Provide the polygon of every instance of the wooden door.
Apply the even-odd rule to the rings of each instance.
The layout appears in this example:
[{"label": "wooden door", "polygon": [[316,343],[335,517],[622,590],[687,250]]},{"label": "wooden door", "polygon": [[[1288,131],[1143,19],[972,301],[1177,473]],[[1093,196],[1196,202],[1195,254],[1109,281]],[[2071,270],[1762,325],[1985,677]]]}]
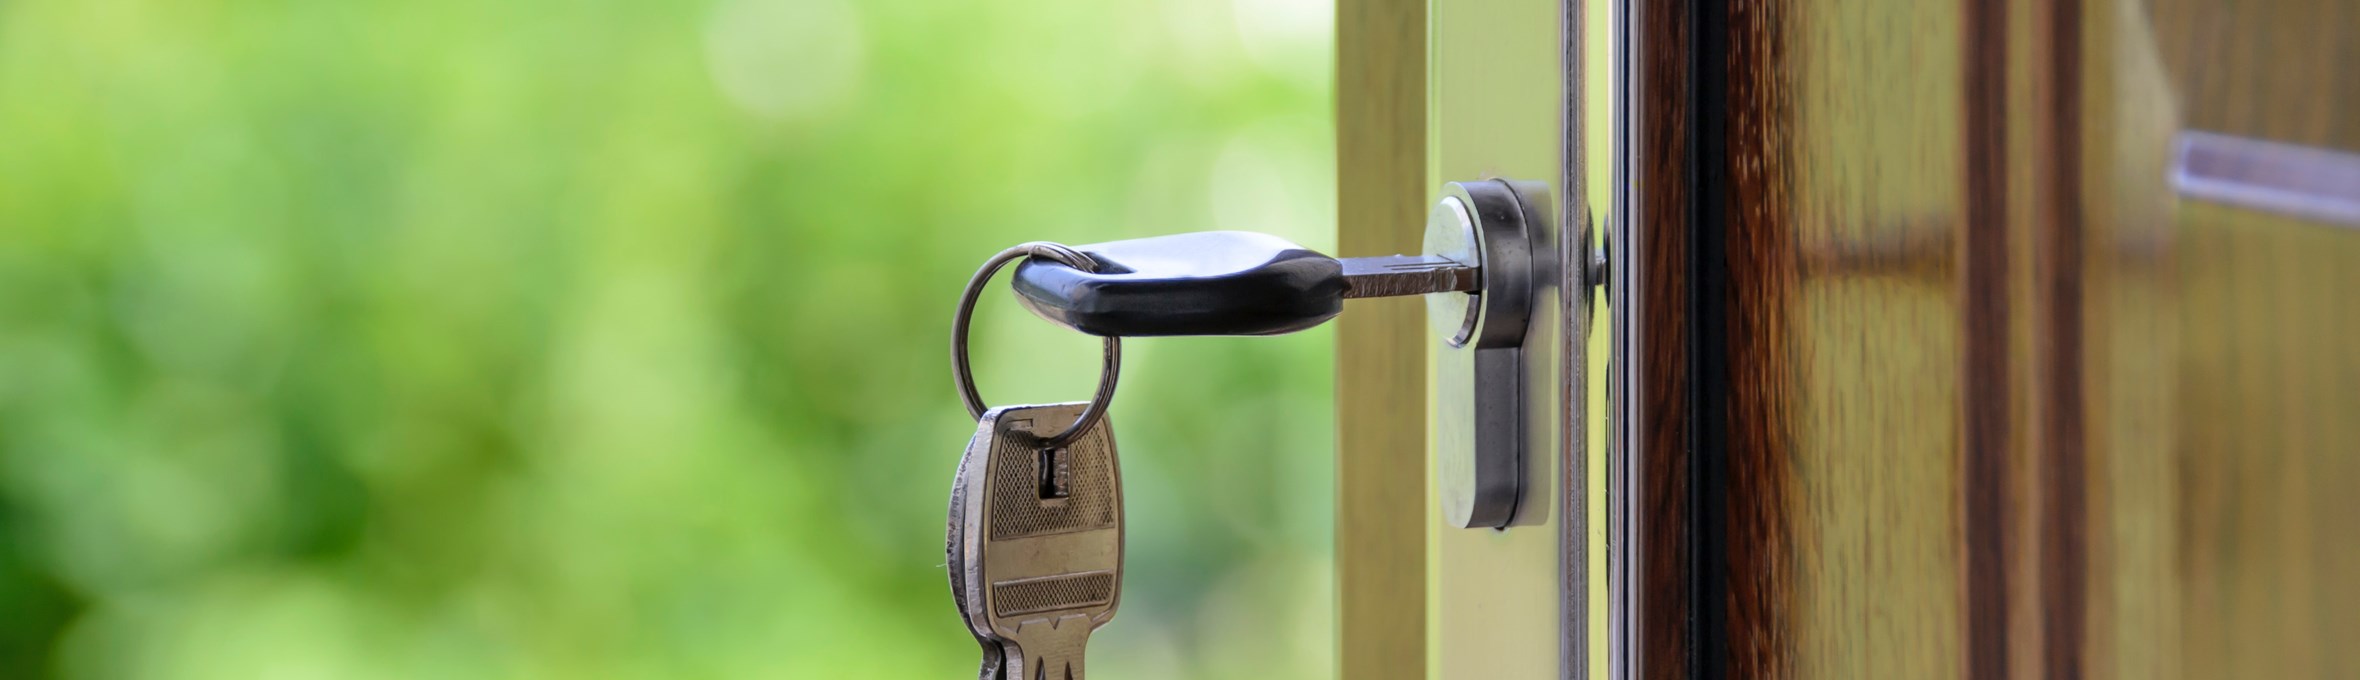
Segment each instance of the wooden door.
[{"label": "wooden door", "polygon": [[[1608,164],[1584,161],[1580,115],[1536,146],[1558,153],[1560,202],[1612,225],[1610,400],[1561,420],[1562,433],[1603,417],[1612,436],[1599,469],[1577,443],[1560,452],[1567,495],[1603,491],[1602,504],[1559,495],[1565,524],[1602,527],[1604,540],[1559,533],[1563,558],[1549,584],[1536,557],[1508,558],[1500,579],[1453,591],[1452,554],[1470,547],[1433,527],[1421,461],[1422,332],[1414,305],[1377,303],[1345,316],[1342,334],[1339,564],[1345,677],[1875,677],[2360,677],[2360,547],[2346,527],[2360,512],[2360,301],[2360,47],[2360,4],[2347,1],[2097,0],[1622,0],[1608,26],[1581,31],[1582,2],[1348,0],[1339,4],[1340,241],[1348,255],[1409,251],[1433,184],[1500,156],[1518,173],[1535,158],[1483,140],[1463,154],[1444,131],[1449,121],[1530,119],[1529,109],[1447,106],[1445,91],[1530,83],[1534,63],[1563,70],[1561,102],[1578,111],[1584,75],[1617,79]],[[1502,50],[1560,29],[1562,53],[1522,56],[1484,80],[1450,56],[1451,16],[1501,16]],[[1467,595],[1494,606],[1517,596],[1568,613],[1552,623],[1470,616]],[[1613,200],[1591,212],[1566,187],[1611,174]],[[1612,60],[1584,65],[1580,38],[1611,35]]]},{"label": "wooden door", "polygon": [[1862,2],[1835,0],[1632,0],[1625,5],[1624,163],[1616,226],[1614,447],[1617,669],[1623,677],[2360,677],[2360,416],[2360,197],[2359,3],[2093,0]]}]

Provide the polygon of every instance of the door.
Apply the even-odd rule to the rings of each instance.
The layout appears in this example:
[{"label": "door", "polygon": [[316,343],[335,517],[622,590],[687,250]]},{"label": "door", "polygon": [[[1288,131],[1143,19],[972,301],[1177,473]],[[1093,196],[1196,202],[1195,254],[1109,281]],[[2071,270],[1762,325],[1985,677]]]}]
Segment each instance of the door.
[{"label": "door", "polygon": [[1589,631],[1605,610],[1588,607],[1594,582],[1597,463],[1589,443],[1593,366],[1586,350],[1593,309],[1584,267],[1594,244],[1589,196],[1606,177],[1585,174],[1585,122],[1585,4],[1569,0],[1347,0],[1338,4],[1339,248],[1346,257],[1421,252],[1427,210],[1445,182],[1504,179],[1524,185],[1543,219],[1529,226],[1540,280],[1521,347],[1522,486],[1506,528],[1462,529],[1440,522],[1434,468],[1451,445],[1430,427],[1444,408],[1430,387],[1449,371],[1434,365],[1435,334],[1418,300],[1362,301],[1339,321],[1339,586],[1342,678],[1498,677],[1572,677],[1591,665]]},{"label": "door", "polygon": [[1415,251],[1423,207],[1441,181],[1493,176],[1546,181],[1566,244],[1595,222],[1610,253],[1596,304],[1560,295],[1544,427],[1540,518],[1488,533],[1439,527],[1425,473],[1423,321],[1414,303],[1374,303],[1344,317],[1340,341],[1340,623],[1344,677],[2360,677],[2360,546],[2344,527],[2360,510],[2360,309],[2360,85],[2355,2],[2230,3],[2218,0],[1748,1],[1741,0],[1339,2],[1340,242],[1349,255]]},{"label": "door", "polygon": [[2347,528],[2360,503],[2360,363],[2349,350],[2360,316],[2351,296],[2360,238],[2351,228],[2360,182],[2351,28],[2360,11],[2353,3],[2090,0],[1870,3],[1817,0],[1635,0],[1628,5],[1624,220],[1617,222],[1616,435],[1619,548],[1630,579],[1618,595],[1616,666],[1627,677],[2355,677],[2360,666],[2360,551]]}]

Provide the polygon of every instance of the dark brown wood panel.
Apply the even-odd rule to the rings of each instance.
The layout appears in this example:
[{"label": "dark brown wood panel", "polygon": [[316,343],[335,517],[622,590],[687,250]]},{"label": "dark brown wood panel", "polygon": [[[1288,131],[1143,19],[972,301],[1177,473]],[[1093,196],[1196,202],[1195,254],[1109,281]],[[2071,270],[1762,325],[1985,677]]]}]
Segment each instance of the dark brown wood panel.
[{"label": "dark brown wood panel", "polygon": [[[1638,360],[1639,667],[1645,677],[2360,677],[2360,544],[2346,527],[2360,511],[2360,238],[2349,221],[2176,196],[2173,159],[2189,131],[2347,151],[2360,150],[2359,3],[2089,0],[1866,3],[1831,0],[1662,0],[1635,3],[1633,194]],[[2360,192],[2312,177],[2307,190]]]},{"label": "dark brown wood panel", "polygon": [[[1700,166],[1700,188],[1725,191],[1726,200],[1700,205],[1698,223],[1717,226],[1718,238],[1699,238],[1698,263],[1727,275],[1699,277],[1700,325],[1708,335],[1726,339],[1727,353],[1702,353],[1698,369],[1729,385],[1796,386],[1794,307],[1800,298],[1801,271],[1795,230],[1774,228],[1792,214],[1793,126],[1796,101],[1780,74],[1793,65],[1787,18],[1772,5],[1733,4],[1727,9],[1727,26],[1704,26],[1709,32],[1726,34],[1725,57],[1713,63],[1760,67],[1723,69],[1700,63],[1700,81],[1725,84],[1725,101],[1708,94],[1698,97],[1701,109],[1730,111],[1729,117],[1702,115],[1697,131],[1708,140],[1699,151],[1725,154],[1729,163]],[[1760,539],[1705,544],[1701,554],[1727,565],[1720,587],[1699,589],[1704,602],[1717,603],[1728,634],[1723,642],[1708,628],[1699,640],[1728,647],[1727,669],[1736,676],[1770,676],[1785,668],[1779,651],[1793,647],[1794,577],[1789,572],[1797,543],[1790,509],[1797,497],[1794,477],[1777,456],[1791,441],[1792,398],[1724,399],[1702,393],[1703,417],[1726,422],[1726,440],[1707,444],[1729,455],[1699,464],[1728,491],[1700,496],[1700,515],[1728,517],[1730,532]]]},{"label": "dark brown wood panel", "polygon": [[[1692,112],[1652,101],[1673,95],[1642,91],[1640,108],[1651,121],[1689,114],[1684,139],[1639,138],[1642,243],[1657,243],[1643,287],[1647,391],[1685,395],[1648,400],[1647,481],[1645,601],[1646,677],[1668,677],[1686,669],[1707,677],[1939,677],[1964,669],[1970,561],[1980,563],[1984,589],[2003,590],[2002,549],[1968,552],[1962,530],[1964,475],[2001,476],[2002,457],[1964,458],[1962,450],[2007,451],[2006,369],[1965,371],[1968,360],[1998,364],[2005,356],[1971,357],[1962,349],[1972,328],[2005,352],[2005,228],[1996,215],[1975,213],[1968,196],[2002,191],[1997,160],[1966,153],[1968,134],[2001,135],[1999,112],[1971,107],[1967,85],[1994,88],[2001,65],[1970,65],[1965,26],[2001,20],[1954,3],[1699,2],[1660,10],[1665,21],[1688,15],[1693,55],[1649,32],[1641,82],[1675,81],[1693,96]],[[2000,397],[1969,414],[1961,397],[1974,389]],[[1684,499],[1695,520],[1681,528],[1664,521]],[[1968,417],[2002,421],[1974,434],[1961,425]],[[2005,618],[1983,620],[1987,638],[2005,635]],[[1972,507],[1988,514],[2011,506],[1996,496]],[[1687,635],[1667,634],[1669,620],[1692,626]],[[1998,519],[1971,523],[1996,538]],[[1667,612],[1683,597],[1695,598],[1687,612]],[[1676,25],[1645,28],[1682,36]]]},{"label": "dark brown wood panel", "polygon": [[1632,64],[1630,111],[1635,158],[1630,177],[1635,202],[1628,253],[1644,276],[1620,303],[1637,310],[1643,333],[1635,348],[1634,372],[1644,391],[1636,396],[1636,437],[1628,464],[1636,468],[1639,487],[1631,503],[1633,535],[1640,552],[1629,578],[1634,583],[1637,675],[1644,677],[1677,677],[1690,671],[1694,632],[1691,466],[1690,445],[1690,274],[1692,260],[1689,221],[1691,118],[1691,3],[1687,0],[1634,0],[1629,30],[1646,41]]}]

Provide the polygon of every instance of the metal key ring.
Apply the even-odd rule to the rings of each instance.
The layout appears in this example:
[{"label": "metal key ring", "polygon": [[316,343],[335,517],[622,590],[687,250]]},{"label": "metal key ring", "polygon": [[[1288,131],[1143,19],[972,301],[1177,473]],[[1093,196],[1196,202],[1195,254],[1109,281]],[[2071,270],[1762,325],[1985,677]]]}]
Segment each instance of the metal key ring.
[{"label": "metal key ring", "polygon": [[[973,417],[980,419],[987,409],[974,383],[967,346],[971,316],[985,286],[997,271],[1010,262],[1027,257],[1046,258],[1085,272],[1096,272],[1098,262],[1063,244],[1037,241],[1020,244],[1002,251],[986,261],[968,282],[955,312],[952,328],[952,355],[955,381],[966,406]],[[1103,364],[1097,391],[1075,422],[1065,430],[1046,438],[1045,445],[1052,447],[1064,446],[1093,427],[1103,418],[1115,391],[1120,365],[1120,339],[1107,335],[1104,339]]]}]

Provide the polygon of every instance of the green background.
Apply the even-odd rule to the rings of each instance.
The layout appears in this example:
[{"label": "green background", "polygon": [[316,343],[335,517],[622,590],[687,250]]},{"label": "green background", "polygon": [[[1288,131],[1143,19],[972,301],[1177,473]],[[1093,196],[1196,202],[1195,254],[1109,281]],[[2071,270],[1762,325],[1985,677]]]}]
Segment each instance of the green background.
[{"label": "green background", "polygon": [[[971,674],[978,655],[949,603],[941,546],[947,486],[972,426],[948,382],[947,323],[957,290],[984,256],[1023,239],[1086,242],[1220,227],[1269,231],[1320,249],[1333,243],[1330,6],[1323,0],[966,2],[779,0],[671,2],[27,0],[0,4],[0,678],[938,678]],[[1330,334],[1314,331],[1275,339],[1143,339],[1130,344],[1114,421],[1127,475],[1130,562],[1122,614],[1095,639],[1091,670],[1111,678],[1315,677],[1332,674]],[[1084,399],[1096,370],[1097,342],[1029,317],[996,288],[979,315],[976,348],[984,394],[996,404]]]}]

